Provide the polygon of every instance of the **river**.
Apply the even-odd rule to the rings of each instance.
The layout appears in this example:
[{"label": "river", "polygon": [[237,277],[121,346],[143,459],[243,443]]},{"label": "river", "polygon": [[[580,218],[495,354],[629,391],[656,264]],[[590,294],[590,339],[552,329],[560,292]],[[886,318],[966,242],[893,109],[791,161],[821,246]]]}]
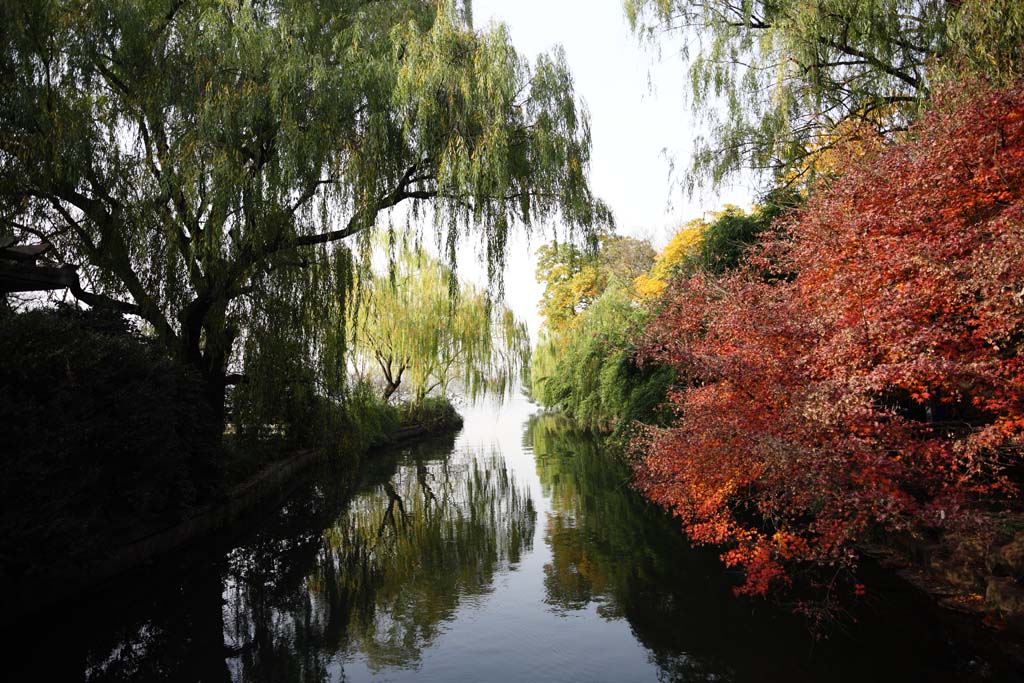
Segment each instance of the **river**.
[{"label": "river", "polygon": [[814,639],[805,621],[766,601],[735,598],[734,581],[712,551],[690,549],[672,520],[631,491],[627,469],[563,417],[539,414],[522,398],[508,403],[467,408],[462,433],[375,456],[356,482],[327,467],[244,528],[119,581],[89,599],[52,609],[14,635],[17,655],[8,657],[10,680],[165,681],[653,681],[658,680],[775,681],[962,681],[984,673],[983,667],[958,650],[910,592],[880,581],[841,623]]}]

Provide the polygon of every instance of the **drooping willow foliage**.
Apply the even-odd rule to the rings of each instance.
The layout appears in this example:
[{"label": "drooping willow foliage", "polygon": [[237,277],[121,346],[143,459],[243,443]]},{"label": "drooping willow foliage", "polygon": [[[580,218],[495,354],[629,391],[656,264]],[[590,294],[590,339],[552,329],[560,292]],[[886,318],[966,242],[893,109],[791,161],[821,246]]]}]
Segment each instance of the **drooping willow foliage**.
[{"label": "drooping willow foliage", "polygon": [[355,292],[357,261],[346,246],[320,246],[311,248],[319,253],[301,268],[285,268],[253,279],[258,293],[238,303],[248,323],[240,343],[238,365],[244,369],[244,382],[234,390],[232,397],[233,418],[240,429],[261,431],[266,424],[288,425],[293,430],[308,421],[323,399],[336,404],[348,397],[347,367],[349,340],[344,323],[344,311],[350,306]]},{"label": "drooping willow foliage", "polygon": [[0,4],[0,228],[25,241],[47,240],[57,261],[78,268],[72,293],[82,302],[136,316],[170,354],[192,366],[207,382],[211,411],[222,416],[226,386],[242,382],[238,399],[257,420],[278,422],[271,404],[287,405],[291,394],[339,394],[345,370],[344,299],[352,281],[352,245],[400,206],[421,225],[432,225],[450,263],[458,245],[472,232],[482,241],[489,274],[498,281],[511,226],[557,223],[572,232],[610,221],[607,209],[591,195],[587,181],[590,147],[589,115],[576,99],[564,56],[558,49],[531,64],[515,51],[504,26],[474,29],[467,3],[448,0],[99,0],[95,2],[11,0]]},{"label": "drooping willow foliage", "polygon": [[697,183],[719,186],[725,178],[745,168],[773,173],[789,182],[813,177],[817,155],[850,140],[873,136],[888,140],[901,133],[929,100],[937,80],[979,80],[1007,84],[1021,76],[1024,59],[1024,6],[1017,0],[877,0],[869,3],[858,0],[623,0],[627,15],[636,33],[657,40],[665,31],[684,34],[692,106],[704,116],[708,135],[697,140],[686,182],[691,191]]},{"label": "drooping willow foliage", "polygon": [[402,385],[417,404],[434,391],[445,397],[455,385],[469,398],[474,400],[487,393],[501,398],[520,386],[530,355],[530,341],[527,326],[506,306],[494,301],[486,292],[465,283],[459,285],[451,268],[430,255],[420,247],[403,240],[403,244],[393,256],[390,272],[371,273],[360,283],[358,301],[349,308],[349,326],[353,334],[352,352],[357,363],[371,374],[382,374],[384,382],[384,397],[389,398]]}]

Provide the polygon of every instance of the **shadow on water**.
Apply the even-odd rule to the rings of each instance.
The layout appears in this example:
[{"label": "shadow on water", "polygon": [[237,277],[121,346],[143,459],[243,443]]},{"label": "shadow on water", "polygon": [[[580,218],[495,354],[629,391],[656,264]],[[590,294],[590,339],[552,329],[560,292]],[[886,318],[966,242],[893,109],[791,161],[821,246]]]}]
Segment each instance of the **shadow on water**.
[{"label": "shadow on water", "polygon": [[536,514],[531,499],[519,488],[497,453],[453,452],[451,437],[409,448],[370,467],[353,497],[343,474],[326,469],[297,491],[254,531],[236,542],[202,549],[168,567],[134,576],[64,614],[49,614],[20,645],[27,658],[14,663],[13,669],[33,678],[43,671],[53,672],[52,680],[123,681],[195,680],[200,681],[318,681],[344,678],[337,654],[352,651],[364,652],[370,670],[413,666],[460,604],[490,591],[495,574],[514,565],[531,547]]},{"label": "shadow on water", "polygon": [[983,675],[975,663],[953,648],[944,632],[914,595],[898,585],[881,586],[871,602],[849,606],[848,622],[819,638],[812,637],[806,622],[789,611],[760,600],[736,599],[732,590],[739,578],[724,571],[715,551],[688,547],[675,522],[660,510],[648,504],[630,488],[628,466],[602,452],[594,437],[575,428],[570,420],[558,415],[542,414],[530,418],[524,443],[533,450],[545,496],[551,498],[553,511],[545,520],[545,538],[554,559],[544,567],[547,602],[560,611],[580,610],[595,602],[603,619],[627,619],[636,638],[649,651],[660,680],[827,681],[964,681]]},{"label": "shadow on water", "polygon": [[363,488],[308,548],[306,564],[296,570],[288,534],[265,537],[258,546],[239,546],[228,555],[226,587],[225,634],[230,646],[240,653],[231,666],[240,680],[328,680],[329,663],[336,652],[361,651],[370,670],[416,666],[424,649],[429,648],[461,603],[489,592],[496,572],[510,568],[530,546],[535,518],[532,502],[516,485],[498,455],[477,452],[448,454],[447,450],[416,449],[401,460],[394,474]]},{"label": "shadow on water", "polygon": [[598,634],[601,661],[622,662],[628,679],[767,681],[835,680],[964,681],[977,673],[905,590],[879,591],[874,603],[854,606],[856,622],[822,642],[811,639],[803,621],[766,603],[733,598],[733,577],[724,572],[714,552],[688,548],[673,521],[630,490],[628,469],[563,417],[539,415],[529,418],[522,440],[489,447],[442,438],[377,459],[358,477],[326,467],[245,531],[164,560],[158,566],[125,578],[88,600],[56,609],[4,636],[19,657],[8,660],[12,679],[115,681],[334,681],[371,677],[437,680],[523,679],[576,680],[613,679],[611,669],[584,670]]}]

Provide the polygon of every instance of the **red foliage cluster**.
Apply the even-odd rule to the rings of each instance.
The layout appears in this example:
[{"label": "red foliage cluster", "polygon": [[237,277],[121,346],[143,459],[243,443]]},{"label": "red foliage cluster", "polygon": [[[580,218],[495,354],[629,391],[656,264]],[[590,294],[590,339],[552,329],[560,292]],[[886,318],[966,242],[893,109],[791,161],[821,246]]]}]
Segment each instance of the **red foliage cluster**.
[{"label": "red foliage cluster", "polygon": [[1024,433],[1024,105],[1024,87],[944,102],[917,123],[908,142],[858,160],[784,223],[777,238],[760,246],[743,270],[715,278],[700,275],[675,284],[646,333],[641,355],[645,360],[677,368],[680,388],[669,396],[679,415],[671,427],[649,429],[637,442],[637,482],[644,494],[678,514],[693,541],[725,545],[724,562],[747,570],[743,592],[762,594],[796,562],[843,565],[854,559],[852,544],[872,528],[915,532],[969,523],[972,502],[1011,491],[1005,466],[1019,464]]}]

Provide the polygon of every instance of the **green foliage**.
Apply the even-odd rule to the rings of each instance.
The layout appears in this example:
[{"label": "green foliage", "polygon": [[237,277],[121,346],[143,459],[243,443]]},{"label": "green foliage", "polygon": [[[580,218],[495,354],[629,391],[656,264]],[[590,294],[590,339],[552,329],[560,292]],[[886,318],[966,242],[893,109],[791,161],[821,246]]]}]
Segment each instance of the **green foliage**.
[{"label": "green foliage", "polygon": [[584,427],[604,431],[627,427],[625,420],[657,420],[657,407],[663,399],[670,374],[658,368],[638,368],[634,360],[634,345],[647,320],[648,311],[635,305],[629,288],[614,279],[612,284],[598,297],[577,326],[560,337],[543,336],[531,361],[531,396],[543,406],[562,409]]},{"label": "green foliage", "polygon": [[582,314],[608,286],[613,277],[628,283],[650,267],[654,257],[654,250],[647,241],[624,236],[603,234],[585,249],[570,242],[553,242],[539,247],[537,255],[536,279],[545,286],[539,307],[546,331],[555,336],[564,335],[572,329]]},{"label": "green foliage", "polygon": [[615,414],[608,411],[609,404],[617,392],[615,385],[616,373],[603,371],[606,367],[613,370],[619,366],[620,354],[615,351],[622,348],[628,328],[621,323],[633,317],[629,292],[620,286],[613,286],[604,292],[588,311],[582,322],[565,337],[553,342],[558,348],[551,355],[557,356],[553,374],[546,376],[534,373],[533,384],[542,388],[534,393],[543,405],[558,406],[568,411],[583,425],[599,428],[607,426],[607,419]]},{"label": "green foliage", "polygon": [[[542,405],[563,410],[585,427],[624,435],[635,423],[666,424],[672,413],[663,403],[677,376],[673,369],[653,364],[638,365],[635,350],[651,317],[657,314],[661,304],[658,296],[668,283],[698,272],[722,273],[740,266],[748,250],[780,215],[801,200],[794,192],[782,190],[768,194],[751,213],[729,206],[709,220],[689,222],[655,260],[650,245],[627,238],[602,238],[598,251],[591,256],[568,244],[547,245],[542,248],[537,277],[546,284],[541,310],[545,316],[543,333],[531,361],[531,397]],[[627,246],[632,258],[615,258]]]},{"label": "green foliage", "polygon": [[1024,73],[1024,6],[1016,0],[972,0],[958,4],[953,19],[947,27],[950,46],[946,57],[940,66],[940,77],[955,83],[959,81],[984,80],[997,87],[1007,87],[1013,85]]},{"label": "green foliage", "polygon": [[690,257],[685,259],[677,272],[676,276],[701,271],[714,274],[720,274],[737,267],[743,262],[747,251],[772,224],[775,219],[802,201],[799,195],[787,190],[778,190],[768,194],[759,206],[747,213],[735,207],[728,207],[703,226],[700,244]]},{"label": "green foliage", "polygon": [[359,455],[371,449],[391,443],[406,429],[417,429],[429,434],[455,432],[462,426],[462,419],[451,402],[445,397],[429,397],[418,403],[393,403],[382,398],[378,389],[368,382],[357,382],[347,398],[340,413],[341,429],[337,432],[335,446],[352,454]]},{"label": "green foliage", "polygon": [[633,346],[649,314],[634,301],[633,282],[653,266],[655,253],[648,241],[616,235],[601,235],[592,251],[568,243],[553,243],[542,247],[538,253],[537,279],[546,286],[539,309],[544,317],[541,338],[531,359],[530,374],[530,396],[542,405],[562,409],[588,428],[606,431],[626,426],[621,420],[625,413],[643,420],[654,419],[654,411],[646,412],[640,406],[650,402],[646,397],[639,405],[634,399],[660,392],[650,381],[658,382],[650,370],[636,367],[633,358]]},{"label": "green foliage", "polygon": [[968,0],[959,3],[942,0],[883,0],[867,3],[856,0],[744,0],[735,3],[718,0],[624,0],[627,14],[635,32],[654,39],[665,29],[684,32],[689,43],[683,53],[689,61],[690,92],[694,109],[704,115],[711,138],[698,140],[687,182],[691,190],[696,183],[718,186],[728,176],[746,167],[771,172],[790,181],[814,170],[813,159],[840,141],[833,132],[852,121],[886,139],[904,130],[930,97],[936,76],[1011,81],[1021,76],[1024,12],[1016,0]]},{"label": "green foliage", "polygon": [[460,426],[463,421],[448,397],[438,396],[431,396],[417,402],[408,402],[399,406],[398,416],[400,425],[405,428],[414,427],[428,427],[443,425],[453,425]]},{"label": "green foliage", "polygon": [[431,219],[449,262],[466,236],[478,233],[492,278],[498,280],[511,224],[533,225],[557,218],[571,233],[610,221],[608,210],[591,196],[587,183],[590,143],[588,115],[576,100],[564,55],[557,51],[530,64],[515,51],[504,26],[475,31],[465,4],[444,0],[277,0],[180,2],[101,0],[94,2],[14,0],[0,7],[0,220],[19,237],[47,239],[60,260],[78,266],[86,287],[72,288],[79,300],[140,316],[169,353],[196,369],[207,383],[207,402],[219,418],[230,369],[250,375],[243,413],[258,422],[277,418],[280,399],[304,401],[310,392],[332,398],[344,393],[344,305],[352,280],[351,236],[368,234],[394,206],[409,206],[408,216]]},{"label": "green foliage", "polygon": [[493,302],[487,293],[467,284],[458,284],[453,270],[403,239],[403,244],[393,259],[391,273],[372,273],[360,283],[359,300],[350,309],[354,359],[369,373],[381,372],[384,380],[383,398],[389,399],[401,386],[407,388],[413,403],[420,403],[433,392],[443,397],[449,394],[454,383],[472,400],[488,393],[502,397],[518,386],[530,356],[530,342],[527,327],[505,306]]},{"label": "green foliage", "polygon": [[0,529],[0,573],[10,578],[53,565],[63,566],[176,523],[192,506],[213,501],[223,494],[219,453],[210,446],[213,426],[202,410],[202,383],[181,365],[168,359],[161,349],[131,331],[120,315],[64,309],[0,314],[0,422],[3,426]]},{"label": "green foliage", "polygon": [[404,430],[416,430],[426,434],[456,432],[463,420],[447,397],[428,397],[417,403],[407,402],[396,403],[383,398],[375,385],[365,381],[353,382],[343,401],[329,401],[316,396],[308,397],[306,402],[291,405],[305,405],[305,412],[283,416],[283,422],[263,425],[260,429],[251,426],[242,430],[226,441],[225,445],[229,452],[226,462],[227,476],[230,484],[244,481],[271,463],[294,454],[296,448],[316,447],[337,455],[341,462],[354,465],[370,450],[390,444],[402,438]]},{"label": "green foliage", "polygon": [[343,440],[344,446],[356,452],[362,452],[370,448],[387,442],[399,428],[401,422],[399,409],[382,399],[378,390],[367,382],[357,382],[344,403],[344,417],[347,428],[339,435]]}]

